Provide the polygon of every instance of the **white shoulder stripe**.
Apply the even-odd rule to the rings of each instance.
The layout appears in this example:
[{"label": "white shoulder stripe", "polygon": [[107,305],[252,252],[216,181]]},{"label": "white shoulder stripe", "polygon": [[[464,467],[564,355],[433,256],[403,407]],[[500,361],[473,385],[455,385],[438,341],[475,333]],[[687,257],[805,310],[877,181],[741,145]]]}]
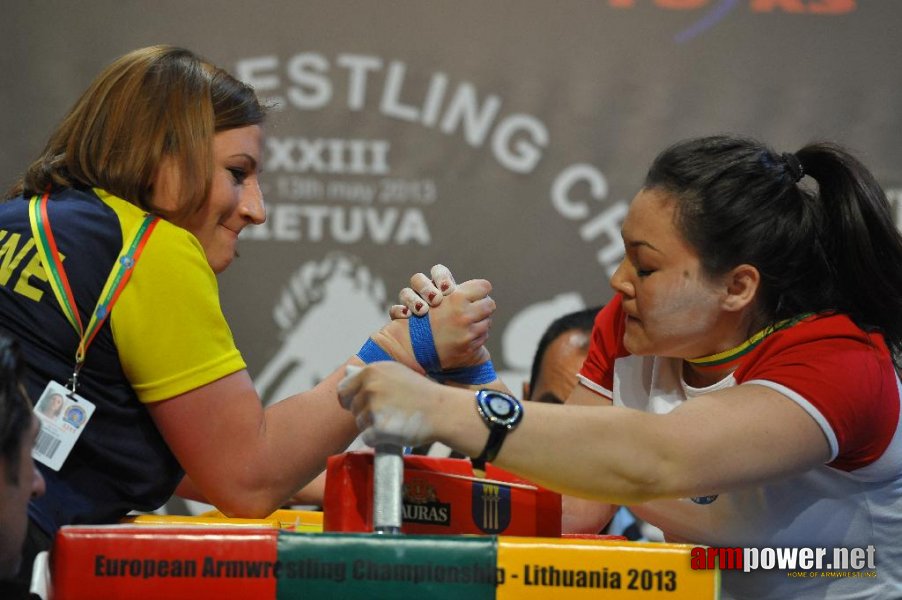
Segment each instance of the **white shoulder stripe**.
[{"label": "white shoulder stripe", "polygon": [[576,374],[580,383],[589,389],[609,399],[613,399],[613,392],[580,374]]}]

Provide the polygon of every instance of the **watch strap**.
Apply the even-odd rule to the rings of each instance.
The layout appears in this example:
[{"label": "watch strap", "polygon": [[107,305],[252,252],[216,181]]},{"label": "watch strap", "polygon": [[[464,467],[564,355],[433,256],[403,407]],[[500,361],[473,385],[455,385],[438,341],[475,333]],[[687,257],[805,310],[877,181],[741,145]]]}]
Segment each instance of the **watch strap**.
[{"label": "watch strap", "polygon": [[[508,394],[494,390],[484,389],[476,392],[475,398],[477,411],[482,418],[489,430],[489,435],[481,454],[472,460],[473,467],[484,472],[486,463],[494,460],[499,452],[508,433],[517,427],[522,416],[522,406],[516,398]],[[484,402],[485,396],[503,396],[511,403],[514,409],[514,417],[511,422],[505,423],[495,421],[490,413],[492,410],[488,404]]]},{"label": "watch strap", "polygon": [[485,464],[494,460],[498,453],[509,430],[502,426],[493,426],[489,427],[489,436],[485,446],[480,455],[472,460],[474,468],[485,471]]}]

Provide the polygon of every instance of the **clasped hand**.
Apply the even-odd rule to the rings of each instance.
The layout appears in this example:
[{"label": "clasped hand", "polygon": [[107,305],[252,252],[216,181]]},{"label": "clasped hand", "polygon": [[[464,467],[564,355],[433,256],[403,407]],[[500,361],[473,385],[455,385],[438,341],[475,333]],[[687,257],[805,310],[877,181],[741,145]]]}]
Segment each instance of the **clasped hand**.
[{"label": "clasped hand", "polygon": [[388,351],[394,358],[415,369],[419,369],[414,356],[408,331],[406,318],[414,317],[429,318],[437,353],[443,369],[451,369],[482,364],[491,358],[484,345],[489,335],[491,319],[496,307],[494,300],[489,295],[492,288],[490,281],[482,279],[475,279],[456,284],[450,271],[444,265],[435,265],[428,276],[420,272],[410,278],[410,287],[401,290],[399,297],[402,304],[391,307],[390,314],[393,320],[373,336],[374,341]]},{"label": "clasped hand", "polygon": [[347,376],[339,383],[338,391],[342,406],[353,413],[364,442],[372,446],[385,443],[406,446],[417,446],[434,441],[434,420],[445,387],[421,375],[422,369],[416,362],[407,325],[407,318],[429,318],[436,350],[443,370],[483,364],[491,359],[485,345],[496,305],[489,295],[492,288],[488,280],[476,279],[456,284],[450,271],[442,265],[435,265],[428,276],[420,272],[411,277],[409,286],[399,293],[401,304],[393,306],[390,312],[393,320],[373,336],[374,341],[403,364],[392,362],[375,362],[366,367],[347,366]]}]

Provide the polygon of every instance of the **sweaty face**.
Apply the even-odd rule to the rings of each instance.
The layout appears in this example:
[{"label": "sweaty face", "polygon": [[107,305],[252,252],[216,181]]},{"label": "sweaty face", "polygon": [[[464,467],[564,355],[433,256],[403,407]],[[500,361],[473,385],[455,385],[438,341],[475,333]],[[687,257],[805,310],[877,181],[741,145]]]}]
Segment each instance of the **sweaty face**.
[{"label": "sweaty face", "polygon": [[37,470],[31,457],[31,451],[39,427],[37,419],[33,419],[31,429],[24,435],[18,459],[18,482],[10,483],[10,473],[12,465],[5,464],[3,459],[0,459],[0,579],[14,576],[18,570],[28,521],[27,510],[28,501],[32,498],[43,494],[45,486],[43,478]]},{"label": "sweaty face", "polygon": [[625,246],[625,257],[611,279],[611,286],[623,295],[623,306],[627,315],[624,345],[633,354],[691,358],[708,355],[721,349],[718,344],[722,313],[720,305],[722,289],[703,275],[698,255],[677,230],[674,221],[676,202],[668,192],[655,189],[642,189],[633,200],[622,228],[622,235]]},{"label": "sweaty face", "polygon": [[[265,221],[265,209],[258,179],[262,153],[262,129],[254,125],[216,133],[213,141],[214,165],[210,193],[201,209],[177,224],[192,232],[199,240],[205,252],[206,258],[214,272],[219,273],[229,266],[236,255],[239,232],[248,224],[259,224]],[[163,162],[154,187],[160,192],[155,193],[153,201],[158,207],[173,209],[178,206],[177,174],[171,164]]]},{"label": "sweaty face", "polygon": [[547,346],[535,384],[535,388],[529,391],[529,399],[533,401],[562,404],[564,403],[577,383],[577,374],[583,363],[588,353],[588,335],[578,330],[568,330],[559,336]]}]

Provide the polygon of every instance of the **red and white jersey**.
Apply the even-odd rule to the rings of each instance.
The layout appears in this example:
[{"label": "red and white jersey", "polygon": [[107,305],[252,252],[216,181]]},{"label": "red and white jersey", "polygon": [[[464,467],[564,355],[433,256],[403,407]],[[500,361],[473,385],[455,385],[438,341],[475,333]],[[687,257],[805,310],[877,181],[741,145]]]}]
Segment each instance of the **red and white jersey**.
[{"label": "red and white jersey", "polygon": [[738,368],[722,381],[704,388],[692,388],[683,381],[681,359],[629,355],[622,344],[625,320],[619,294],[599,313],[595,323],[590,351],[579,376],[581,384],[613,401],[615,405],[661,414],[696,396],[739,385],[752,384],[767,386],[800,405],[820,425],[832,452],[827,463],[802,474],[743,489],[723,492],[707,505],[688,499],[657,500],[630,508],[640,517],[661,529],[668,541],[723,547],[876,547],[877,577],[840,577],[790,578],[783,572],[724,572],[724,592],[727,598],[902,598],[902,425],[900,421],[900,383],[882,335],[864,332],[845,315],[812,316],[768,336],[744,357]]}]

